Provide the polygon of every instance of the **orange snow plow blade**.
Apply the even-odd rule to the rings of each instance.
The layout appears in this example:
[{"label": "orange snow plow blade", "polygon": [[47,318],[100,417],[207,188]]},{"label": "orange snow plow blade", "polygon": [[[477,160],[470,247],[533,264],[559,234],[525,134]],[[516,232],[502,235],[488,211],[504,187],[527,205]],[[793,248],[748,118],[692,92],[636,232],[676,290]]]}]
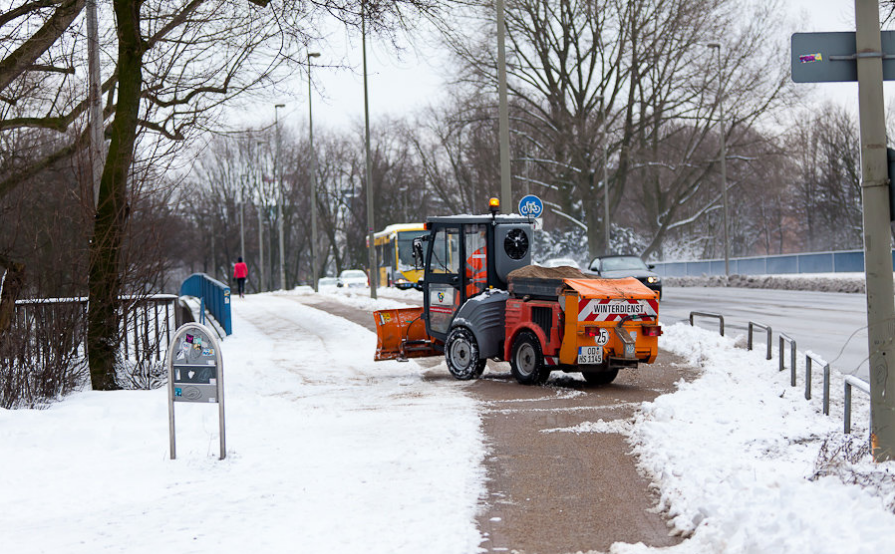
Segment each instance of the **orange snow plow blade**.
[{"label": "orange snow plow blade", "polygon": [[374,361],[390,360],[394,359],[403,360],[411,358],[441,355],[440,351],[434,347],[435,341],[427,335],[424,322],[421,318],[423,307],[412,308],[381,310],[373,312],[377,334],[377,346]]}]

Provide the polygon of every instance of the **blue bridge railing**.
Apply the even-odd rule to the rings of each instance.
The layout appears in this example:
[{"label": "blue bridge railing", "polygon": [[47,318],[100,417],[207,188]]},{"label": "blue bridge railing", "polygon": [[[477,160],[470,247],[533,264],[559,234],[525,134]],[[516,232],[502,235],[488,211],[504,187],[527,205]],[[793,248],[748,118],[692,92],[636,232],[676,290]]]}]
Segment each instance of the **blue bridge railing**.
[{"label": "blue bridge railing", "polygon": [[214,279],[203,273],[195,273],[186,279],[180,287],[180,296],[192,296],[201,298],[204,306],[222,327],[227,335],[232,334],[230,294],[230,287]]},{"label": "blue bridge railing", "polygon": [[[815,273],[864,272],[864,250],[850,250],[755,257],[733,258],[729,260],[731,274],[748,275],[758,275]],[[653,262],[657,274],[664,276],[683,276],[724,275],[724,259],[719,259],[705,260],[662,262]],[[893,251],[893,263],[895,263],[895,251]]]}]

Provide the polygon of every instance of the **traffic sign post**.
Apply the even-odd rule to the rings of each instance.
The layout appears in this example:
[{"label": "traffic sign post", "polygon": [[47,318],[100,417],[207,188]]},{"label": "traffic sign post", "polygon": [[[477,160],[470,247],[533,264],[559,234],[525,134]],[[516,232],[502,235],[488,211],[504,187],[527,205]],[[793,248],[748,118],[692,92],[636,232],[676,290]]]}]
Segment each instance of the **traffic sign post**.
[{"label": "traffic sign post", "polygon": [[177,329],[166,354],[166,366],[168,370],[168,392],[170,455],[171,459],[176,459],[175,420],[174,403],[179,402],[218,404],[219,413],[220,459],[226,458],[223,379],[223,363],[219,344],[213,332],[206,326],[196,323],[187,323]]},{"label": "traffic sign post", "polygon": [[891,232],[889,212],[889,175],[887,165],[883,80],[895,80],[895,32],[880,32],[879,27],[879,0],[855,0],[856,33],[797,33],[792,36],[792,79],[798,83],[856,81],[859,85],[859,108],[861,143],[862,193],[871,396],[871,431],[873,456],[877,463],[895,458],[895,380],[889,379],[888,360],[895,362],[895,347],[892,330],[895,326],[895,294],[893,290],[893,267],[891,253]]},{"label": "traffic sign post", "polygon": [[521,215],[533,218],[539,218],[543,212],[543,202],[537,195],[527,195],[521,199],[518,206],[518,211]]},{"label": "traffic sign post", "polygon": [[878,58],[882,59],[883,81],[895,80],[895,31],[881,31],[880,36],[880,50],[858,54],[856,46],[856,32],[848,32],[794,33],[791,38],[791,61],[792,78],[795,83],[858,82],[857,60]]}]

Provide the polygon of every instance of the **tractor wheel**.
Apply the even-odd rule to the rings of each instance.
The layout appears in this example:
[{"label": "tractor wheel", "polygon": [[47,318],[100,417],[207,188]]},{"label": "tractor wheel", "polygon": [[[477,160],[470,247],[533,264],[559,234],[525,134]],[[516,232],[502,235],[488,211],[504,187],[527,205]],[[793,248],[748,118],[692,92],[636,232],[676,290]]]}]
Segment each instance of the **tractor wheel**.
[{"label": "tractor wheel", "polygon": [[591,385],[606,385],[611,383],[617,377],[619,370],[617,369],[600,372],[584,372],[582,374],[586,382]]},{"label": "tractor wheel", "polygon": [[474,335],[469,329],[462,327],[456,327],[449,333],[445,346],[446,363],[451,374],[458,380],[470,380],[480,377],[484,370],[487,361],[480,358],[477,342]]},{"label": "tractor wheel", "polygon": [[520,384],[541,384],[547,381],[550,371],[544,364],[544,360],[540,343],[536,335],[529,331],[522,331],[513,342],[511,361],[511,370],[513,375]]}]

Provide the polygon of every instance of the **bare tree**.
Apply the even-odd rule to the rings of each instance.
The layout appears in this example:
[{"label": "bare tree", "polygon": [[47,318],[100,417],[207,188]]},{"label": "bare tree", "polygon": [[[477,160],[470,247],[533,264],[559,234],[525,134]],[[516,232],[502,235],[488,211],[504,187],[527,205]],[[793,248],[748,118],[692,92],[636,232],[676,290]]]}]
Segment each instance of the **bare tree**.
[{"label": "bare tree", "polygon": [[793,153],[792,159],[796,167],[791,187],[793,192],[791,206],[792,214],[802,230],[802,247],[808,250],[858,248],[862,245],[862,203],[860,183],[860,144],[856,121],[847,109],[829,104],[796,122],[789,137],[788,150]]},{"label": "bare tree", "polygon": [[[192,131],[203,128],[215,108],[245,91],[282,77],[304,57],[305,45],[315,37],[316,19],[333,13],[350,22],[360,13],[361,0],[284,0],[270,4],[268,0],[249,0],[238,4],[223,0],[192,0],[182,4],[136,0],[112,0],[118,51],[112,61],[114,69],[102,87],[107,96],[105,117],[114,117],[105,132],[110,141],[100,184],[89,258],[89,286],[90,308],[88,331],[91,377],[95,390],[116,389],[114,370],[118,323],[118,298],[122,290],[121,251],[130,210],[127,185],[132,176],[134,158],[140,132],[171,140],[182,140]],[[10,107],[28,97],[29,91],[48,90],[55,84],[56,95],[20,109],[21,115],[4,118],[0,130],[10,132],[31,127],[63,131],[86,113],[86,99],[81,91],[71,89],[70,76],[78,48],[65,35],[83,8],[84,0],[40,2],[24,1],[0,14],[6,48],[0,61],[0,96]],[[44,169],[84,147],[86,134],[81,132],[76,139],[44,157],[28,159],[0,175],[0,197]],[[435,3],[424,0],[405,0],[401,2],[365,2],[371,23],[400,20],[404,9],[430,10]]]},{"label": "bare tree", "polygon": [[[727,0],[609,0],[602,2],[584,1],[513,0],[506,3],[509,90],[518,108],[512,127],[526,158],[550,175],[552,209],[587,228],[590,254],[600,251],[604,192],[601,151],[605,145],[609,151],[609,200],[612,213],[618,213],[631,183],[641,190],[638,223],[651,238],[643,256],[658,250],[666,233],[682,222],[681,214],[715,167],[718,119],[717,64],[704,44],[724,37],[723,99],[730,113],[726,132],[730,138],[738,127],[748,126],[779,102],[779,91],[786,81],[783,70],[768,73],[766,62],[777,54],[765,44],[776,18],[772,5],[741,4]],[[461,66],[460,81],[493,98],[497,74],[492,45],[495,26],[491,4],[483,2],[469,12],[472,22],[443,30]]]}]

